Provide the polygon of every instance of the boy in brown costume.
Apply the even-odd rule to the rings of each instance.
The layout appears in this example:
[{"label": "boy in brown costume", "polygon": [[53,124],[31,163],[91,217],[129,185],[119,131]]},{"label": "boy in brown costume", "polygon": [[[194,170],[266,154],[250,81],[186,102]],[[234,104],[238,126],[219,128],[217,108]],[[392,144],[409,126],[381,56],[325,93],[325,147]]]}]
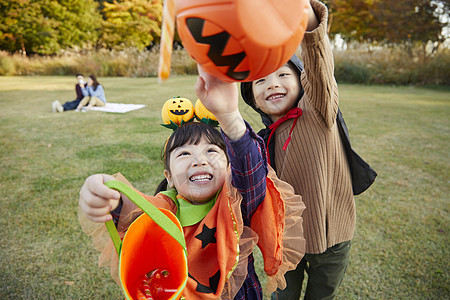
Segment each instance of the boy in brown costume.
[{"label": "boy in brown costume", "polygon": [[[331,46],[326,32],[328,14],[326,6],[315,0],[311,0],[310,5],[308,27],[301,45],[303,66],[299,58],[295,56],[285,65],[270,75],[252,82],[242,83],[241,88],[243,99],[261,115],[266,128],[259,133],[264,139],[268,148],[269,161],[279,177],[293,186],[296,193],[302,196],[306,207],[303,214],[306,245],[306,255],[294,271],[289,272],[285,275],[288,285],[285,290],[279,290],[272,295],[272,299],[299,299],[305,270],[309,273],[305,299],[330,299],[334,297],[342,280],[348,264],[350,245],[354,232],[356,215],[353,195],[363,192],[355,188],[355,176],[352,165],[353,161],[347,132],[342,133],[342,125],[346,128],[341,115],[338,113],[339,103],[337,83],[334,77],[334,61]],[[368,174],[364,191],[373,181],[376,174],[368,165]]]}]

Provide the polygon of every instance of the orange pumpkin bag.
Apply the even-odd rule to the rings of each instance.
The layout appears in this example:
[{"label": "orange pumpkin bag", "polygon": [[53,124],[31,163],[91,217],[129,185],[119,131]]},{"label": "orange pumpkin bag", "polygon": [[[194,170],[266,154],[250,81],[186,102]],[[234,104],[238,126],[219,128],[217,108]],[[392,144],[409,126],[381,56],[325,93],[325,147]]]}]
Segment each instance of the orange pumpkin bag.
[{"label": "orange pumpkin bag", "polygon": [[105,185],[124,194],[145,212],[129,226],[122,242],[113,221],[107,221],[106,225],[119,256],[119,272],[122,289],[126,299],[179,299],[186,284],[188,275],[186,246],[182,227],[175,215],[164,209],[158,209],[130,187],[120,181],[108,181]]}]

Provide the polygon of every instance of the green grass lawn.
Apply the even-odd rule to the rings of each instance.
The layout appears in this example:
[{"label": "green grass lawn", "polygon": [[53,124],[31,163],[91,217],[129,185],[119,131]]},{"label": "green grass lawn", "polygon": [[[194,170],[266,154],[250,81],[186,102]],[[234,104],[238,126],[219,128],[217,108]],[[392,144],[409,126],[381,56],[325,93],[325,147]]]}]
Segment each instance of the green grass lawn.
[{"label": "green grass lawn", "polygon": [[[78,192],[87,175],[100,172],[111,173],[120,171],[139,189],[151,195],[162,176],[161,147],[171,131],[160,126],[160,110],[164,101],[177,95],[196,100],[193,87],[196,76],[174,77],[160,86],[155,78],[99,78],[110,102],[145,104],[146,108],[124,114],[113,114],[96,112],[55,114],[51,112],[51,102],[57,98],[62,102],[74,99],[75,77],[0,77],[0,189],[0,225],[3,232],[0,239],[0,299],[123,299],[120,290],[110,278],[108,268],[99,269],[96,264],[97,254],[78,224],[77,215]],[[337,299],[448,299],[450,295],[449,265],[450,257],[449,193],[450,173],[449,149],[450,145],[450,88],[429,88],[340,85],[341,109],[347,122],[354,147],[379,173],[374,185],[362,195],[356,197],[357,213],[357,226],[352,246],[350,265]],[[243,116],[257,129],[261,127],[259,117],[242,104]]]}]

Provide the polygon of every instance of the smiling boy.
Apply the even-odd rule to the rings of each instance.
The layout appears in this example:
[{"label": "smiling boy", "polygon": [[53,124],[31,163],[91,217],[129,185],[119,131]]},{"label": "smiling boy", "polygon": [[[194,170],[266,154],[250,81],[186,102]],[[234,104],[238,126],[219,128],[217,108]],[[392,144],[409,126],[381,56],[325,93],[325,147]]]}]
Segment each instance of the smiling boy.
[{"label": "smiling boy", "polygon": [[308,28],[301,45],[303,65],[298,57],[293,56],[289,62],[273,73],[261,79],[241,84],[241,93],[246,103],[253,107],[261,116],[266,128],[260,132],[267,144],[270,163],[275,170],[279,178],[291,184],[297,194],[301,195],[306,206],[303,216],[306,242],[306,255],[294,271],[288,272],[285,276],[288,284],[287,288],[272,294],[272,299],[299,299],[305,270],[308,274],[308,282],[304,299],[331,299],[335,296],[347,268],[351,241],[355,230],[356,211],[352,187],[352,178],[344,147],[336,120],[339,104],[337,83],[334,77],[334,62],[330,43],[326,33],[328,12],[326,6],[319,1],[311,0],[310,4]]}]

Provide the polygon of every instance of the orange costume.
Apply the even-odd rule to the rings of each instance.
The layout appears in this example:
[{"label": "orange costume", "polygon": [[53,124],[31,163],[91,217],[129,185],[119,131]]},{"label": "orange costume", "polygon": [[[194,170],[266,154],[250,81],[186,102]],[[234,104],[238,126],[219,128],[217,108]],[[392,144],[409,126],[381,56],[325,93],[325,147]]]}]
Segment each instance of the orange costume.
[{"label": "orange costume", "polygon": [[[288,271],[294,269],[304,255],[305,243],[303,237],[302,220],[301,215],[305,207],[299,196],[294,194],[292,187],[277,178],[273,170],[269,168],[266,197],[253,216],[250,228],[244,225],[241,210],[242,195],[231,184],[231,172],[223,188],[218,193],[216,199],[203,205],[193,205],[176,194],[175,190],[160,193],[155,196],[142,195],[157,207],[168,209],[178,217],[183,227],[187,248],[189,278],[183,296],[187,299],[233,299],[247,277],[247,259],[257,243],[263,255],[265,271],[268,277],[266,292],[273,292],[277,287],[283,289],[286,285],[283,275]],[[85,232],[92,237],[96,246],[102,253],[99,260],[99,266],[110,265],[112,276],[118,284],[118,258],[104,224],[89,221],[80,213],[80,222]],[[130,218],[122,215],[119,222],[126,222],[130,225]],[[116,179],[130,184],[122,175],[117,174]],[[125,235],[125,231],[121,232],[121,236]],[[134,214],[133,219],[139,214]]]},{"label": "orange costume", "polygon": [[[293,270],[303,257],[305,250],[305,241],[303,237],[302,214],[305,207],[300,196],[295,194],[293,188],[288,184],[278,179],[272,169],[267,167],[265,160],[264,144],[247,123],[248,129],[242,138],[236,141],[231,141],[223,134],[230,164],[224,184],[217,192],[215,197],[206,203],[197,206],[183,198],[174,189],[158,193],[155,197],[142,195],[155,206],[172,212],[179,220],[183,230],[187,251],[188,279],[182,294],[188,300],[205,299],[262,299],[261,287],[254,269],[252,253],[256,244],[262,251],[264,262],[264,270],[268,277],[266,288],[267,292],[271,292],[278,288],[284,289],[286,285],[284,274],[288,271]],[[118,283],[118,257],[111,240],[103,224],[95,222],[94,227],[88,227],[92,222],[80,220],[85,232],[92,235],[97,247],[102,253],[99,263],[111,265],[112,276]],[[131,223],[142,211],[138,209],[127,215],[119,214],[120,206],[114,211],[118,228],[123,236]],[[122,175],[117,174],[116,179],[132,186]]]}]

